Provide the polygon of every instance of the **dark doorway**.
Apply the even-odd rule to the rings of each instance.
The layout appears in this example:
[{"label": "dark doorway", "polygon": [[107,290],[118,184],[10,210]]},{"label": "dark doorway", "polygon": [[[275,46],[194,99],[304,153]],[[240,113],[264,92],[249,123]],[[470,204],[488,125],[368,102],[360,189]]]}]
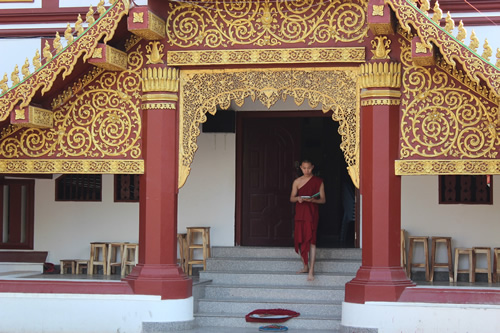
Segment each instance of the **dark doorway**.
[{"label": "dark doorway", "polygon": [[[293,246],[293,223],[294,205],[289,202],[292,181],[300,174],[299,164],[301,159],[307,158],[313,161],[315,165],[314,173],[324,180],[327,203],[320,206],[320,216],[317,239],[319,247],[354,247],[354,188],[347,173],[344,155],[340,148],[341,138],[338,132],[338,123],[333,121],[330,116],[318,111],[306,112],[237,112],[237,184],[236,223],[236,244],[246,246]],[[345,214],[347,210],[352,208],[351,214]]]}]

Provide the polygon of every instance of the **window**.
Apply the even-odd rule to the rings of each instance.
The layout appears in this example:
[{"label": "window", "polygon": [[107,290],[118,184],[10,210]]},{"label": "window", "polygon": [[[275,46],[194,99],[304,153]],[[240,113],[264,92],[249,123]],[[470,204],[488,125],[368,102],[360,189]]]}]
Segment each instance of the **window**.
[{"label": "window", "polygon": [[444,176],[439,176],[439,204],[493,204],[492,195],[492,190],[493,184],[491,176],[481,175],[448,175]]},{"label": "window", "polygon": [[114,197],[115,202],[139,202],[139,175],[133,175],[128,174],[124,175],[115,175],[114,181],[115,185],[115,199]]},{"label": "window", "polygon": [[102,193],[102,175],[82,174],[68,174],[60,176],[56,180],[56,201],[101,201]]},{"label": "window", "polygon": [[2,222],[0,230],[0,249],[33,249],[34,199],[34,180],[12,180],[2,179],[0,182],[1,187],[0,192],[0,206]]}]

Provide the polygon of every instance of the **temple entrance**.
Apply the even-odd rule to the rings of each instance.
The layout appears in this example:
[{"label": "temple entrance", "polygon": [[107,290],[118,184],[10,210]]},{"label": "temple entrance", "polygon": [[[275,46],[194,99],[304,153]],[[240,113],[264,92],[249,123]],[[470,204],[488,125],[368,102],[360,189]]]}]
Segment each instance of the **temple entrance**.
[{"label": "temple entrance", "polygon": [[[319,111],[306,112],[237,112],[237,119],[237,199],[237,214],[236,218],[237,228],[241,230],[240,245],[247,246],[293,246],[293,227],[294,207],[289,201],[292,181],[300,174],[299,164],[301,159],[306,158],[311,159],[315,164],[315,174],[324,180],[327,203],[320,206],[320,219],[318,229],[318,247],[354,247],[354,187],[347,173],[345,159],[340,147],[341,139],[338,133],[338,123],[333,121],[330,116]],[[351,209],[348,220],[342,223],[345,210]]]}]

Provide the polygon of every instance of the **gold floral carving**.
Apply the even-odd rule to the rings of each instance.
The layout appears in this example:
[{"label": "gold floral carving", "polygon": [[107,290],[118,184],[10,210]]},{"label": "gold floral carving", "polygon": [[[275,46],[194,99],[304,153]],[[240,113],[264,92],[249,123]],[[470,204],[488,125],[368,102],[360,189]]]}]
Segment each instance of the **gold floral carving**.
[{"label": "gold floral carving", "polygon": [[401,64],[393,62],[375,62],[373,63],[365,63],[360,66],[361,70],[360,79],[360,88],[377,88],[381,87],[386,88],[399,88],[401,85]]},{"label": "gold floral carving", "polygon": [[141,109],[146,110],[150,109],[163,110],[176,110],[176,106],[175,103],[167,102],[157,102],[155,103],[143,103],[141,107]]},{"label": "gold floral carving", "polygon": [[147,46],[146,44],[146,49],[148,53],[146,56],[148,60],[146,64],[159,64],[163,63],[162,57],[163,58],[164,57],[164,53],[162,53],[165,46],[158,41],[153,41],[155,42],[150,42]]},{"label": "gold floral carving", "polygon": [[143,23],[144,21],[144,12],[134,12],[133,15],[133,23]]},{"label": "gold floral carving", "polygon": [[144,173],[144,160],[103,160],[81,159],[66,159],[62,160],[48,159],[32,159],[20,160],[0,159],[0,169],[4,173],[53,173],[100,174],[140,174]]},{"label": "gold floral carving", "polygon": [[49,129],[34,128],[10,129],[2,134],[0,145],[0,158],[2,158],[0,172],[42,172],[40,165],[45,163],[52,172],[96,172],[103,173],[129,169],[129,173],[143,172],[140,141],[141,129],[140,99],[141,95],[140,84],[140,69],[145,63],[139,47],[128,54],[129,70],[122,72],[102,72],[96,77],[92,74],[87,77],[95,79],[91,82],[79,82],[78,89],[84,83],[86,88],[68,99],[64,104],[57,106],[53,113],[53,127]]},{"label": "gold floral carving", "polygon": [[365,47],[351,47],[339,48],[335,47],[333,48],[312,48],[268,49],[256,49],[250,50],[246,49],[234,50],[214,50],[192,51],[167,51],[167,63],[171,66],[205,65],[228,64],[272,64],[295,63],[317,63],[352,62],[365,62]]},{"label": "gold floral carving", "polygon": [[73,85],[67,88],[60,94],[52,100],[51,105],[52,109],[56,109],[59,106],[65,103],[76,94],[79,92],[90,83],[95,80],[97,76],[104,72],[104,69],[100,68],[93,68],[81,78],[76,81]]},{"label": "gold floral carving", "polygon": [[166,21],[167,41],[170,45],[183,48],[189,48],[195,46],[204,46],[212,48],[227,47],[242,45],[274,46],[294,43],[323,44],[329,42],[362,42],[367,36],[368,28],[366,20],[367,0],[353,0],[349,1],[337,0],[330,1],[320,0],[290,1],[286,0],[242,1],[232,1],[216,0],[214,1],[182,1],[169,2],[168,16]]},{"label": "gold floral carving", "polygon": [[372,8],[372,15],[375,16],[384,16],[384,5],[373,5]]},{"label": "gold floral carving", "polygon": [[371,44],[373,48],[372,53],[373,53],[372,60],[376,60],[389,59],[390,48],[391,40],[386,36],[375,36],[373,41],[372,39]]},{"label": "gold floral carving", "polygon": [[468,174],[485,175],[500,174],[500,160],[487,160],[482,159],[478,160],[395,160],[395,171],[396,175],[425,175]]},{"label": "gold floral carving", "polygon": [[41,95],[49,91],[59,74],[64,78],[71,74],[75,65],[83,54],[83,60],[86,60],[92,56],[98,42],[101,40],[105,43],[113,37],[116,27],[122,17],[128,13],[129,5],[129,0],[117,0],[112,7],[71,44],[66,47],[43,66],[19,84],[0,96],[0,121],[4,120],[8,117],[10,113],[19,102],[21,107],[25,107],[30,103],[33,96],[41,89]]},{"label": "gold floral carving", "polygon": [[496,96],[500,96],[500,70],[477,55],[457,39],[444,31],[427,16],[413,5],[404,0],[386,0],[390,5],[394,11],[400,23],[406,31],[411,31],[410,24],[414,28],[417,34],[424,42],[428,44],[432,42],[437,46],[446,61],[455,66],[455,61],[459,61],[462,65],[466,73],[470,76],[472,80],[478,82],[483,79],[491,89],[495,92]]},{"label": "gold floral carving", "polygon": [[161,91],[177,92],[179,89],[179,69],[168,67],[152,67],[148,68],[144,68],[142,71],[142,88],[144,92]]},{"label": "gold floral carving", "polygon": [[188,176],[197,146],[196,141],[200,133],[199,125],[207,120],[206,113],[215,114],[218,107],[228,109],[232,101],[241,107],[244,103],[246,98],[259,101],[269,108],[281,99],[292,97],[297,105],[301,105],[306,99],[312,109],[321,104],[323,112],[332,111],[332,119],[339,122],[339,133],[342,138],[341,148],[344,154],[353,182],[358,186],[359,172],[358,168],[359,154],[359,121],[358,90],[357,82],[359,68],[306,68],[238,70],[215,70],[181,71],[180,119],[179,178],[179,187],[183,186]]},{"label": "gold floral carving", "polygon": [[401,59],[404,65],[404,70],[402,80],[403,87],[401,105],[401,143],[400,159],[424,159],[435,158],[466,159],[497,158],[500,139],[497,128],[498,110],[498,104],[486,99],[459,81],[464,80],[465,74],[455,76],[448,73],[438,66],[430,67],[422,67],[414,65],[411,60],[411,47],[408,40],[401,39]]},{"label": "gold floral carving", "polygon": [[366,99],[361,100],[361,106],[367,106],[386,105],[399,105],[400,103],[400,99],[383,99],[379,98],[381,99],[372,99],[364,100]]}]

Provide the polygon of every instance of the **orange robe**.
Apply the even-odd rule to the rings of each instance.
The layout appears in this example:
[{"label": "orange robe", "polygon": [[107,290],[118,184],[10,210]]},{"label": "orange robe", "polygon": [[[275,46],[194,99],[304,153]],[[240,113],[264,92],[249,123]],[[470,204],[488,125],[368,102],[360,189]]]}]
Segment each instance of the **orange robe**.
[{"label": "orange robe", "polygon": [[[303,203],[296,202],[295,211],[295,230],[294,234],[295,244],[295,251],[301,255],[306,265],[308,262],[308,256],[310,249],[310,245],[312,244],[316,245],[316,235],[319,217],[318,208],[318,204],[310,202],[301,202]],[[320,191],[320,187],[323,182],[321,178],[313,176],[310,180],[299,189],[297,195],[300,196],[312,196]]]}]

